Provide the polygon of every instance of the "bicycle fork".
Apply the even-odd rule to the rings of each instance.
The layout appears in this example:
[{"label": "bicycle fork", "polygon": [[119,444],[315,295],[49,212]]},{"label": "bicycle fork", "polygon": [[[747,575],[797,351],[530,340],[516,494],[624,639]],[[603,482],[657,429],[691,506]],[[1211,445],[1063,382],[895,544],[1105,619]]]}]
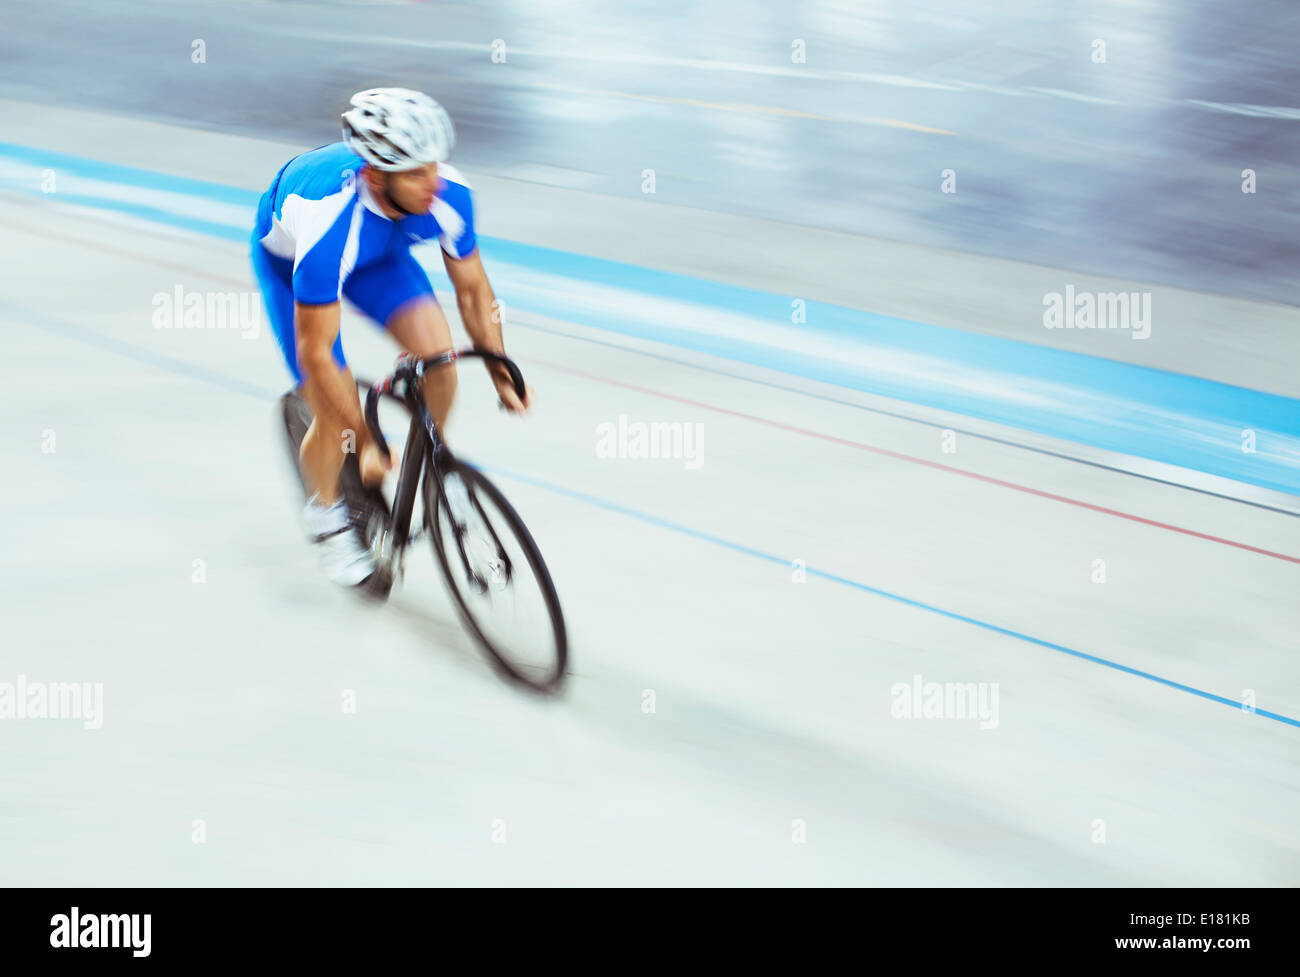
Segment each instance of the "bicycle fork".
[{"label": "bicycle fork", "polygon": [[[483,596],[489,589],[489,583],[473,566],[466,548],[467,524],[461,520],[450,504],[450,497],[439,462],[445,464],[453,460],[450,451],[440,437],[426,410],[424,414],[431,446],[424,460],[428,465],[437,489],[438,500],[451,528],[458,556],[467,581],[476,594]],[[465,495],[490,535],[497,559],[490,564],[494,571],[499,571],[505,583],[509,584],[513,578],[513,565],[472,487],[462,479]],[[428,511],[430,507],[426,505],[425,527],[432,533],[433,527],[428,524]]]}]

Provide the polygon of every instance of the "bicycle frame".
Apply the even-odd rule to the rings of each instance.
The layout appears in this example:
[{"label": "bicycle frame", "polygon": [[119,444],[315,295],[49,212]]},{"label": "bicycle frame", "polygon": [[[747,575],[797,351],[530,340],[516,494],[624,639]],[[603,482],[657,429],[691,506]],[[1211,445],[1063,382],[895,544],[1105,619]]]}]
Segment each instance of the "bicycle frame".
[{"label": "bicycle frame", "polygon": [[[405,549],[419,535],[409,532],[416,496],[427,464],[437,491],[437,504],[443,506],[454,529],[458,554],[470,582],[480,593],[486,591],[487,583],[471,565],[463,545],[464,528],[456,519],[447,503],[442,468],[453,459],[424,401],[419,382],[427,370],[449,364],[459,359],[475,357],[501,363],[506,367],[518,396],[523,399],[526,389],[518,366],[505,356],[487,350],[454,350],[423,360],[410,354],[401,356],[392,375],[370,385],[366,398],[364,421],[386,459],[392,455],[378,422],[378,404],[380,397],[386,396],[402,404],[412,413],[398,478],[398,483],[390,517],[377,536],[375,560],[388,586],[401,575]],[[509,571],[509,560],[495,531],[476,498],[471,497]]]}]

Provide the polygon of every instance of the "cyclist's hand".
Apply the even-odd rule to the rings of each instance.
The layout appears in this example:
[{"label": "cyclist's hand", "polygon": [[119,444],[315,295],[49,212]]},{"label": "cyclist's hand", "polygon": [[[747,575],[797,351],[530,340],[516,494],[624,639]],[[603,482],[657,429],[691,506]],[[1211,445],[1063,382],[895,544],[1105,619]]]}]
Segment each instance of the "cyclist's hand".
[{"label": "cyclist's hand", "polygon": [[385,457],[374,440],[368,440],[361,448],[358,460],[362,482],[367,486],[373,487],[380,484],[388,472],[392,470],[396,462],[395,456]]},{"label": "cyclist's hand", "polygon": [[522,413],[532,407],[533,387],[525,382],[525,396],[521,402],[507,371],[503,369],[493,369],[492,378],[498,394],[502,408],[512,413]]}]

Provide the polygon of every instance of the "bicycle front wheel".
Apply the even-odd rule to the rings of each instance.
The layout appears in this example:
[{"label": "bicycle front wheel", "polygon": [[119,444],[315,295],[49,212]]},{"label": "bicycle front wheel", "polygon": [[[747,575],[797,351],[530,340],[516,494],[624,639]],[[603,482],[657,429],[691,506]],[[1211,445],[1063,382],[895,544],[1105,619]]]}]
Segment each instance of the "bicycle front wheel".
[{"label": "bicycle front wheel", "polygon": [[467,626],[498,671],[511,680],[542,691],[556,690],[564,679],[567,662],[567,635],[558,596],[540,551],[520,517],[498,488],[474,466],[453,459],[440,469],[443,491],[439,492],[432,459],[426,467],[423,496],[435,554],[450,593]]}]

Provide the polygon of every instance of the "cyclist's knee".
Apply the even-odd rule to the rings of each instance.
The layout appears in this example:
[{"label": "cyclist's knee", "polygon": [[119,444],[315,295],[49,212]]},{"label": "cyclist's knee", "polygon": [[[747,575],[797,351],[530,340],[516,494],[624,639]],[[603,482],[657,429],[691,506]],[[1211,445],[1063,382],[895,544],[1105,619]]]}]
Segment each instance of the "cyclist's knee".
[{"label": "cyclist's knee", "polygon": [[438,396],[442,398],[448,398],[455,394],[458,384],[458,377],[455,362],[430,368],[425,370],[421,383],[426,397]]},{"label": "cyclist's knee", "polygon": [[386,330],[405,350],[423,359],[438,355],[453,348],[450,328],[440,306],[429,296],[421,296],[400,306],[385,323]]}]

